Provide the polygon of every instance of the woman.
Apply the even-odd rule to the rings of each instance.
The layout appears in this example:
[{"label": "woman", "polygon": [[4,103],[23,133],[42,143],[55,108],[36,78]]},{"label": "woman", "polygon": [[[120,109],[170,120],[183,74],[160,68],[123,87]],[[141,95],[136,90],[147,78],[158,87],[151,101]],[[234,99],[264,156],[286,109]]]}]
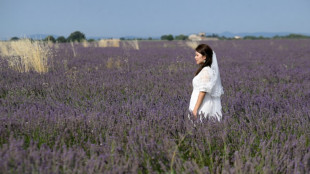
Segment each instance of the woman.
[{"label": "woman", "polygon": [[[200,66],[196,72],[195,76],[192,81],[193,86],[193,90],[190,101],[189,109],[194,117],[194,120],[197,120],[198,116],[213,117],[220,121],[222,117],[221,109],[222,109],[220,96],[224,93],[223,88],[221,83],[220,74],[215,52],[206,44],[199,44],[196,49],[195,56],[196,64],[199,64]],[[202,117],[200,117],[200,121],[202,121]]]}]

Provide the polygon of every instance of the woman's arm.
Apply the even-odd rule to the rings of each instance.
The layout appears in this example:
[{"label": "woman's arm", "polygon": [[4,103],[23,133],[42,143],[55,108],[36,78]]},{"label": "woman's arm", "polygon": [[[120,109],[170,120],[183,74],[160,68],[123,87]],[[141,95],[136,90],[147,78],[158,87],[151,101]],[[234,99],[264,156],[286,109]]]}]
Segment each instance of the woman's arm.
[{"label": "woman's arm", "polygon": [[198,99],[193,110],[193,114],[195,118],[196,120],[197,118],[197,113],[200,106],[206,94],[206,92],[200,91],[199,94]]}]

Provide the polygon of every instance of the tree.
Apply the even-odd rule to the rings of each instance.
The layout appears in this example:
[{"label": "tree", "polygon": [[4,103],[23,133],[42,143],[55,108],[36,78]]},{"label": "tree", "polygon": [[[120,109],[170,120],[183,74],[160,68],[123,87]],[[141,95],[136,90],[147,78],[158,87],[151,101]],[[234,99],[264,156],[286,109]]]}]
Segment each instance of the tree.
[{"label": "tree", "polygon": [[50,41],[54,43],[56,42],[56,39],[52,36],[51,35],[47,36],[44,40],[43,38],[43,41]]},{"label": "tree", "polygon": [[292,38],[296,39],[309,38],[309,36],[304,35],[300,34],[296,34],[292,33],[293,34],[290,34],[284,37],[287,38]]},{"label": "tree", "polygon": [[245,39],[255,40],[260,39],[269,39],[262,36],[257,36],[259,37],[253,36],[246,36],[242,38]]},{"label": "tree", "polygon": [[174,39],[172,35],[170,33],[169,35],[165,35],[161,36],[161,40],[169,40],[170,41]]},{"label": "tree", "polygon": [[11,41],[15,41],[20,39],[17,37],[13,37],[9,40]]},{"label": "tree", "polygon": [[74,31],[76,32],[71,33],[69,37],[68,36],[67,41],[76,41],[80,42],[84,40],[86,40],[85,35],[79,31]]},{"label": "tree", "polygon": [[62,43],[66,42],[66,38],[64,36],[60,36],[57,38],[57,42]]},{"label": "tree", "polygon": [[275,35],[273,38],[274,39],[285,39],[283,38],[290,39],[301,39],[310,38],[310,36],[300,34],[296,34],[292,33],[291,34],[284,36]]},{"label": "tree", "polygon": [[243,39],[248,39],[253,40],[258,38],[254,36],[253,36],[244,36]]},{"label": "tree", "polygon": [[207,37],[214,37],[218,38],[220,36],[216,35],[218,34],[212,33],[212,35],[208,35]]},{"label": "tree", "polygon": [[189,37],[188,36],[181,34],[182,35],[175,36],[175,40],[185,40]]}]

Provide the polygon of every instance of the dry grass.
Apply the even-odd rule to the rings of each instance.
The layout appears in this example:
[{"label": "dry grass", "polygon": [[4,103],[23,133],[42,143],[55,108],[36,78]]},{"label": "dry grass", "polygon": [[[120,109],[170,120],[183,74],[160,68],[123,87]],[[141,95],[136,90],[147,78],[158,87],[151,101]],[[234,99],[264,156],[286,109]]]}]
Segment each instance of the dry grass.
[{"label": "dry grass", "polygon": [[58,42],[56,42],[55,44],[54,42],[54,47],[55,49],[59,49],[60,47]]},{"label": "dry grass", "polygon": [[52,41],[49,40],[48,39],[47,44],[50,48],[54,47],[54,43]]},{"label": "dry grass", "polygon": [[109,69],[113,68],[122,69],[122,67],[121,60],[118,58],[114,58],[110,57],[107,61],[106,63],[106,67]]},{"label": "dry grass", "polygon": [[114,64],[117,69],[121,69],[122,67],[121,68],[121,63],[120,59],[119,59],[115,61]]},{"label": "dry grass", "polygon": [[82,43],[83,47],[87,47],[86,48],[90,46],[89,42],[87,40],[83,40]]},{"label": "dry grass", "polygon": [[100,39],[102,40],[98,41],[98,47],[119,47],[120,45],[120,40],[118,39],[106,39],[108,40],[104,39]]},{"label": "dry grass", "polygon": [[28,72],[31,70],[33,70],[37,72],[42,73],[48,72],[48,58],[52,57],[51,48],[47,45],[50,44],[45,42],[39,41],[32,41],[28,39],[20,39],[22,40],[6,42],[1,42],[0,47],[0,49],[2,57],[7,59],[8,63],[11,68],[20,72]]},{"label": "dry grass", "polygon": [[106,67],[109,69],[113,68],[113,59],[111,58],[109,58],[106,64]]},{"label": "dry grass", "polygon": [[71,41],[70,43],[72,48],[74,58],[75,56],[76,58],[76,52],[74,46],[74,42]]},{"label": "dry grass", "polygon": [[199,41],[187,41],[185,42],[187,46],[193,49],[194,49],[199,45]]},{"label": "dry grass", "polygon": [[134,40],[132,41],[122,41],[123,45],[123,48],[128,49],[132,49],[139,50],[139,45],[138,40]]},{"label": "dry grass", "polygon": [[0,49],[1,55],[5,57],[10,56],[11,56],[12,52],[10,50],[9,52],[10,48],[9,45],[11,44],[9,42],[5,42],[1,41],[0,44]]}]

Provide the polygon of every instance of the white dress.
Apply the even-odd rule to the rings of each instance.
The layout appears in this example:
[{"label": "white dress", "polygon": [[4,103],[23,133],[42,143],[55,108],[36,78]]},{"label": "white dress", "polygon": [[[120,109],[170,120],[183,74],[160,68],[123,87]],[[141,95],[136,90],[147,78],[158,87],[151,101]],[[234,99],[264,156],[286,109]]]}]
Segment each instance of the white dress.
[{"label": "white dress", "polygon": [[[199,93],[201,91],[207,92],[198,110],[198,114],[203,114],[200,116],[208,117],[206,116],[211,116],[216,118],[220,121],[222,117],[222,114],[221,109],[222,109],[220,96],[216,97],[210,95],[212,88],[215,84],[216,83],[212,82],[215,77],[214,71],[213,71],[209,66],[205,67],[193,78],[192,82],[193,86],[193,90],[190,101],[189,110],[192,112],[198,99]],[[200,117],[201,121],[203,117]]]}]

